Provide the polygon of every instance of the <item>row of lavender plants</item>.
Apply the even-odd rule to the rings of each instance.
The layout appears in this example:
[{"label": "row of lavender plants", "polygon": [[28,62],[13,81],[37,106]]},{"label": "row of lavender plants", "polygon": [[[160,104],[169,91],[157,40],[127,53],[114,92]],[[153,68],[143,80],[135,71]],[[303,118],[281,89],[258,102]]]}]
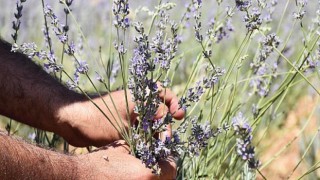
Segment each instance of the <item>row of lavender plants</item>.
[{"label": "row of lavender plants", "polygon": [[[302,0],[279,2],[275,0],[269,1],[260,0],[256,1],[244,0],[225,1],[221,0],[212,1],[190,0],[184,2],[156,1],[147,1],[145,6],[126,0],[115,0],[111,3],[98,1],[90,8],[72,0],[62,0],[58,3],[43,0],[36,3],[31,1],[18,0],[15,6],[11,33],[12,51],[22,52],[44,67],[46,71],[70,88],[84,94],[88,91],[103,92],[109,93],[115,90],[122,89],[131,93],[132,99],[125,95],[126,101],[134,101],[138,121],[126,132],[120,119],[114,126],[121,134],[130,147],[132,155],[137,157],[156,174],[162,173],[157,162],[170,156],[176,157],[178,168],[178,179],[219,179],[240,177],[249,179],[257,177],[266,178],[262,170],[271,163],[259,161],[259,153],[264,151],[257,145],[263,142],[272,126],[280,125],[275,120],[284,121],[283,113],[290,109],[290,99],[310,91],[315,95],[320,94],[317,88],[318,72],[318,61],[320,54],[319,35],[320,15],[318,2],[309,2]],[[180,122],[174,121],[173,114],[167,113],[163,118],[154,120],[154,116],[162,101],[159,95],[159,87],[172,89],[179,97],[179,108],[185,111],[185,118]],[[32,137],[36,142],[54,147],[61,143],[57,135],[36,130]],[[155,134],[163,132],[170,123],[173,127],[173,135],[162,140],[155,138]],[[306,174],[312,174],[318,163],[311,164]],[[44,38],[32,37],[32,31],[42,32]],[[38,25],[27,22],[30,17],[38,17]],[[11,119],[7,126],[8,131],[13,131]],[[92,15],[88,17],[83,6],[87,7]],[[65,141],[65,151],[69,150]]]}]

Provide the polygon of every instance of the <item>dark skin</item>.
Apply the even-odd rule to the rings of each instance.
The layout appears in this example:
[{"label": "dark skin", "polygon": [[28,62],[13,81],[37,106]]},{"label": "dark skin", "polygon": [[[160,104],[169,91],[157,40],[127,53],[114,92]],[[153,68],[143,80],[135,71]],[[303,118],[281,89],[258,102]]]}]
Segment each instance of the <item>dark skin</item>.
[{"label": "dark skin", "polygon": [[[91,146],[106,146],[99,151],[79,156],[70,156],[43,149],[26,143],[8,136],[4,133],[0,133],[0,163],[5,165],[0,167],[0,176],[5,179],[24,178],[23,175],[29,175],[31,179],[37,177],[40,179],[47,177],[54,179],[159,179],[153,173],[142,164],[140,160],[130,155],[128,146],[121,140],[121,136],[102,113],[83,95],[69,90],[45,72],[28,58],[21,54],[11,52],[11,46],[0,39],[0,114],[7,116],[21,122],[40,129],[56,133],[64,138],[72,145],[80,147]],[[134,103],[129,100],[129,120],[126,111],[126,102],[124,96],[124,91],[117,91],[103,96],[103,97],[111,111],[107,109],[100,97],[92,99],[103,111],[112,122],[122,121],[128,129],[129,122],[135,123],[135,115],[133,112]],[[183,111],[178,109],[178,99],[169,89],[163,90],[159,93],[165,103],[161,105],[154,119],[164,116],[168,111],[174,114],[174,119],[182,119],[184,115]],[[160,179],[175,179],[176,166],[173,160],[170,158],[160,163],[162,171]],[[110,96],[112,97],[117,107],[113,107]],[[120,114],[120,119],[117,117],[116,109]],[[49,171],[44,171],[45,167],[52,169]],[[166,135],[170,135],[170,130],[169,128]],[[115,119],[110,115],[115,114]],[[128,99],[131,100],[130,93]]]}]

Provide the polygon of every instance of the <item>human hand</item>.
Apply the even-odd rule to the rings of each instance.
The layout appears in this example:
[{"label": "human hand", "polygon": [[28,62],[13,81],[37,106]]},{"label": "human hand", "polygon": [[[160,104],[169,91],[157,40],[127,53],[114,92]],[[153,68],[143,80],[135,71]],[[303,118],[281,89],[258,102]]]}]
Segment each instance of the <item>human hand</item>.
[{"label": "human hand", "polygon": [[[119,132],[112,125],[113,123],[116,127],[118,123],[128,129],[129,122],[134,123],[136,119],[136,115],[134,112],[134,102],[132,102],[132,96],[129,92],[127,93],[129,112],[129,116],[127,116],[126,102],[125,95],[125,90],[117,91],[103,96],[103,101],[101,97],[98,97],[92,100],[96,105],[89,101],[84,101],[73,104],[64,108],[64,110],[61,116],[64,120],[64,124],[71,127],[68,131],[64,131],[62,136],[72,145],[81,147],[91,145],[98,146],[102,146],[122,138]],[[174,93],[170,89],[165,89],[160,86],[160,91],[159,95],[165,104],[160,104],[160,105],[154,119],[161,119],[168,111],[172,114],[174,118],[179,120],[184,117],[184,111],[178,107],[178,99]],[[107,116],[112,123],[112,124],[108,121]],[[100,110],[95,106],[98,106],[101,110]],[[104,115],[101,111],[105,113]],[[169,133],[170,129],[168,129]]]},{"label": "human hand", "polygon": [[129,154],[129,148],[123,140],[119,140],[107,146],[101,148],[97,151],[84,155],[78,156],[79,169],[81,173],[80,175],[80,179],[126,179],[138,180],[151,179],[175,179],[176,175],[176,165],[172,157],[168,158],[167,160],[163,160],[159,162],[161,170],[160,176],[153,174],[151,169],[146,168],[144,164],[138,159],[133,156]]}]

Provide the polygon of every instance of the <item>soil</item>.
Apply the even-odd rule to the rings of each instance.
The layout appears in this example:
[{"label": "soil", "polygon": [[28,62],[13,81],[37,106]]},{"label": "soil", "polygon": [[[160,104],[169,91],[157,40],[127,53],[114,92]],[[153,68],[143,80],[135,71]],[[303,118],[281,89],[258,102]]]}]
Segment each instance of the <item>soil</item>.
[{"label": "soil", "polygon": [[[320,149],[315,147],[315,155],[314,162],[312,163],[307,162],[307,156],[312,154],[310,149],[306,154],[306,158],[301,161],[301,156],[305,153],[305,149],[313,136],[318,133],[319,116],[317,117],[317,109],[316,109],[309,122],[307,122],[312,111],[317,104],[317,99],[309,96],[308,97],[304,97],[299,100],[295,109],[288,113],[287,119],[285,123],[281,128],[274,130],[265,137],[260,145],[264,152],[260,152],[260,158],[263,163],[267,163],[269,159],[276,158],[268,165],[261,170],[262,174],[268,179],[276,180],[279,179],[296,179],[308,171],[313,164],[320,160]],[[320,177],[320,169],[311,176],[306,176],[306,179],[314,179],[311,177]],[[300,134],[301,128],[307,123],[306,129]],[[257,179],[264,179],[259,174]],[[317,135],[315,142],[319,139],[319,135]],[[292,141],[291,145],[287,143]],[[309,140],[305,140],[307,136]],[[281,154],[277,155],[281,150]],[[300,160],[301,162],[297,167]]]}]

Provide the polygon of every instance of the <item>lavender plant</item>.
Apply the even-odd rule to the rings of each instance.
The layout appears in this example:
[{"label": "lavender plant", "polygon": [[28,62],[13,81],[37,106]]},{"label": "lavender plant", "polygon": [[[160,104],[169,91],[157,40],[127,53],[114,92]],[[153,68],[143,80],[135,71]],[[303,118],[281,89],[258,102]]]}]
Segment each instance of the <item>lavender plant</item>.
[{"label": "lavender plant", "polygon": [[[265,177],[263,170],[274,160],[265,162],[258,160],[263,151],[259,146],[267,139],[268,132],[278,125],[277,117],[287,111],[290,99],[296,99],[296,87],[302,89],[307,85],[319,96],[318,86],[319,32],[319,12],[309,7],[307,1],[290,2],[237,0],[228,2],[191,0],[184,2],[171,2],[167,1],[149,2],[150,6],[138,7],[136,2],[125,0],[114,0],[109,6],[109,12],[102,11],[108,19],[110,25],[103,33],[108,35],[108,52],[104,52],[104,42],[90,43],[89,34],[75,18],[80,5],[72,1],[61,1],[60,8],[64,10],[59,14],[46,2],[42,1],[44,22],[42,30],[45,42],[43,46],[33,43],[19,43],[17,40],[21,22],[23,0],[17,3],[17,11],[13,25],[13,43],[12,51],[19,51],[36,60],[40,60],[46,70],[73,89],[87,95],[87,91],[95,91],[99,94],[102,88],[109,93],[117,86],[125,91],[125,98],[128,113],[128,102],[133,101],[135,105],[134,110],[137,115],[136,123],[131,124],[127,132],[118,114],[111,115],[120,121],[112,125],[119,131],[130,147],[132,155],[140,159],[146,167],[152,169],[155,174],[166,173],[161,171],[158,162],[171,156],[176,157],[178,168],[177,179],[224,179]],[[179,106],[186,114],[182,122],[174,121],[173,114],[166,112],[162,119],[153,118],[164,100],[159,95],[168,88],[172,88],[180,95]],[[173,126],[172,135],[160,140],[157,135],[166,131],[169,125]],[[47,134],[35,135],[44,140],[36,142],[52,144]],[[318,164],[315,159],[306,174],[314,172]],[[308,13],[318,15],[311,21],[307,20]],[[99,63],[91,63],[91,59],[98,59]],[[58,17],[65,17],[64,24]],[[100,57],[93,55],[98,50]],[[292,25],[287,30],[285,24]],[[127,91],[131,94],[132,99],[129,98]],[[76,43],[78,38],[83,43]],[[78,26],[74,30],[71,25]]]},{"label": "lavender plant", "polygon": [[16,20],[12,22],[12,28],[13,28],[15,32],[11,35],[15,43],[17,42],[18,34],[18,32],[20,28],[21,23],[20,18],[22,17],[23,3],[27,1],[25,0],[19,0],[21,1],[17,1],[16,6],[16,8],[17,12],[15,13],[14,14]]}]

